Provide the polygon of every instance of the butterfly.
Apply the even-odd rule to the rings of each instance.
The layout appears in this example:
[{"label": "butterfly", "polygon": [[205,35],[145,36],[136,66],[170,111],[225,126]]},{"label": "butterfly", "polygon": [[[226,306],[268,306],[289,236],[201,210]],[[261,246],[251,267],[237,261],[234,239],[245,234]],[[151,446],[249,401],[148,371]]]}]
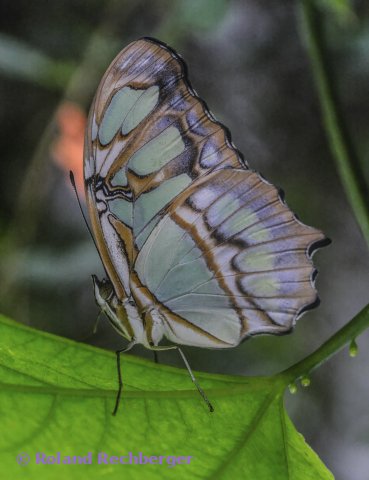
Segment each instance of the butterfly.
[{"label": "butterfly", "polygon": [[[211,410],[212,406],[194,377],[179,345],[188,345],[207,348],[231,348],[255,334],[282,334],[290,331],[301,314],[319,303],[314,283],[316,272],[311,259],[314,250],[328,242],[323,233],[300,222],[284,202],[279,190],[250,168],[232,142],[228,129],[218,122],[190,84],[185,63],[175,51],[165,44],[152,38],[142,38],[130,44],[117,55],[102,78],[89,113],[84,152],[84,177],[87,205],[94,239],[107,276],[103,281],[93,275],[95,299],[118,333],[130,341],[124,352],[137,343],[153,350],[178,348],[194,382]],[[118,351],[119,389],[114,414],[117,410],[122,386]],[[173,343],[168,346],[159,345],[163,337]]]}]

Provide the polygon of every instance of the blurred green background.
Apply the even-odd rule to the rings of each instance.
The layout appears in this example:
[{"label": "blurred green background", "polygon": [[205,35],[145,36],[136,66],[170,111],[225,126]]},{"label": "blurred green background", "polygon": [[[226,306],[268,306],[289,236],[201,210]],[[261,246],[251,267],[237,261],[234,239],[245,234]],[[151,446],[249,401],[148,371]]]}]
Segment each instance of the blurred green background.
[{"label": "blurred green background", "polygon": [[[317,285],[322,302],[319,308],[303,316],[292,335],[281,337],[257,337],[230,351],[214,351],[192,348],[184,348],[194,370],[247,375],[275,373],[305,356],[341,327],[369,301],[369,257],[367,248],[346,199],[327,143],[301,25],[301,9],[298,1],[246,0],[68,0],[48,1],[2,0],[0,6],[0,133],[1,140],[0,215],[0,308],[3,313],[33,327],[109,349],[121,348],[124,344],[105,319],[101,319],[96,335],[92,331],[98,312],[92,292],[91,273],[102,273],[99,258],[89,237],[68,180],[68,171],[71,167],[79,179],[82,163],[82,145],[85,115],[101,77],[115,55],[131,41],[142,36],[157,37],[179,51],[188,63],[191,82],[216,116],[231,129],[234,142],[243,153],[250,166],[285,191],[287,203],[305,223],[321,228],[333,241],[331,246],[318,252],[314,259],[319,271]],[[286,394],[288,410],[298,428],[339,480],[361,480],[369,476],[369,352],[365,347],[369,338],[367,332],[359,340],[359,356],[353,360],[343,351],[313,375],[311,386],[295,395]],[[369,5],[367,1],[322,0],[316,2],[323,21],[329,64],[345,121],[361,162],[362,178],[369,183]],[[160,355],[160,362],[183,366],[175,353],[167,352]],[[131,354],[153,358],[151,353],[138,346]]]}]

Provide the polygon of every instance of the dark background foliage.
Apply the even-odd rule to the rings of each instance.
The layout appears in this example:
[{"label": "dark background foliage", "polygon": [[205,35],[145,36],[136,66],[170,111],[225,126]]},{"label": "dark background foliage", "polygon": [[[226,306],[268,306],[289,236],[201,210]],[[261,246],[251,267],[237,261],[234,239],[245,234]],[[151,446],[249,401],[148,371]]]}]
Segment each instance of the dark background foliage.
[{"label": "dark background foliage", "polygon": [[[238,0],[78,0],[40,1],[2,0],[0,8],[0,136],[2,154],[0,184],[1,311],[19,321],[57,334],[111,349],[120,348],[125,342],[112,331],[107,321],[102,319],[95,335],[93,328],[98,311],[93,298],[90,275],[101,272],[98,256],[88,235],[68,181],[66,154],[74,161],[73,170],[81,169],[82,159],[70,149],[82,139],[83,120],[101,76],[117,52],[131,41],[142,36],[154,36],[168,43],[182,54],[188,64],[192,83],[217,117],[231,129],[234,141],[252,168],[259,171],[270,181],[284,189],[287,202],[303,221],[323,230],[333,241],[331,246],[317,253],[315,260],[320,272],[316,283],[323,304],[300,320],[293,334],[283,337],[257,337],[230,351],[213,351],[191,348],[185,349],[194,370],[247,375],[275,373],[295,362],[314,349],[359,311],[368,301],[368,255],[366,246],[346,199],[331,156],[321,121],[319,106],[301,28],[301,13],[298,1]],[[286,394],[288,409],[299,429],[338,479],[362,480],[369,470],[368,353],[365,347],[369,337],[366,333],[359,341],[359,355],[354,361],[343,351],[313,375],[311,386],[294,396]],[[369,4],[364,0],[349,4],[342,0],[323,0],[318,3],[322,17],[330,67],[341,108],[361,162],[363,181],[368,180],[369,128]],[[160,355],[160,362],[183,366],[174,352]],[[73,102],[62,123],[57,113],[66,101]],[[132,354],[151,357],[151,353],[138,346]],[[58,150],[63,139],[68,153]]]}]

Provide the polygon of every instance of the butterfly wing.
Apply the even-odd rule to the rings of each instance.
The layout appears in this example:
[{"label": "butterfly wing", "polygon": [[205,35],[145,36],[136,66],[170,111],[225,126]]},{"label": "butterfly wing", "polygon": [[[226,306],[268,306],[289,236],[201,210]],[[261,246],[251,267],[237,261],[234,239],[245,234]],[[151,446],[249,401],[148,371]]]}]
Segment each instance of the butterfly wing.
[{"label": "butterfly wing", "polygon": [[227,129],[215,120],[204,103],[193,90],[187,78],[185,65],[181,58],[168,47],[152,39],[141,39],[131,44],[116,57],[108,69],[100,84],[90,112],[85,144],[84,172],[87,201],[94,234],[102,260],[119,299],[130,295],[130,271],[140,249],[160,218],[159,212],[196,179],[213,169],[230,167],[246,168],[240,154],[231,142]]},{"label": "butterfly wing", "polygon": [[118,55],[103,77],[90,112],[86,137],[84,168],[88,207],[98,248],[118,300],[133,298],[143,318],[152,309],[159,313],[155,319],[164,322],[166,336],[177,343],[214,347],[234,346],[248,336],[259,333],[284,333],[291,329],[299,315],[317,302],[311,255],[314,249],[325,241],[322,233],[299,222],[280,198],[277,189],[248,169],[225,127],[217,122],[189,84],[184,63],[176,53],[166,46],[152,39],[142,39],[131,44]]},{"label": "butterfly wing", "polygon": [[314,286],[315,271],[311,259],[312,252],[326,240],[320,231],[300,223],[281,199],[278,190],[251,170],[221,169],[210,173],[193,182],[169,207],[165,215],[153,230],[139,254],[134,267],[142,283],[147,286],[159,303],[165,319],[168,337],[177,343],[207,346],[234,346],[248,336],[260,333],[285,333],[292,328],[298,316],[317,302],[317,293]]}]

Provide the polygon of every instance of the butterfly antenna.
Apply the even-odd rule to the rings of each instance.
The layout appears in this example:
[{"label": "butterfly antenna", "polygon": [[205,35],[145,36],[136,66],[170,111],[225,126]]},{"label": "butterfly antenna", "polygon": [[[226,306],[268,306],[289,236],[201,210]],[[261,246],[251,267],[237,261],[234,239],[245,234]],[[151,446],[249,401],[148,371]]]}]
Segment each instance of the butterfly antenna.
[{"label": "butterfly antenna", "polygon": [[74,175],[72,171],[70,171],[70,180],[71,184],[76,196],[80,210],[84,220],[86,226],[95,246],[96,250],[99,252],[96,242],[89,225],[88,223],[81,204],[77,189],[76,187]]}]

